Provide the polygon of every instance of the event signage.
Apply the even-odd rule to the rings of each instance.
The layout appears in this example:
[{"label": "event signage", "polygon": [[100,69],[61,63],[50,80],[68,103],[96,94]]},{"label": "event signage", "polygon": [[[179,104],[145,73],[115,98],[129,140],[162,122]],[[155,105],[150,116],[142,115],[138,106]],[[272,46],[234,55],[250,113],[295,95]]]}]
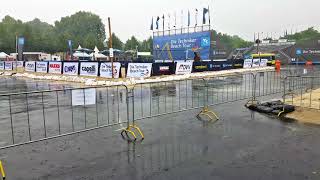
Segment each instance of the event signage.
[{"label": "event signage", "polygon": [[268,62],[268,59],[261,59],[260,63],[260,67],[266,67]]},{"label": "event signage", "polygon": [[17,61],[17,66],[18,68],[22,68],[23,66],[23,61]]},{"label": "event signage", "polygon": [[79,63],[77,62],[64,62],[63,65],[63,74],[70,75],[78,75],[78,71]]},{"label": "event signage", "polygon": [[49,62],[49,73],[56,74],[61,74],[62,70],[62,62]]},{"label": "event signage", "polygon": [[98,76],[98,62],[81,62],[80,65],[80,75],[87,76]]},{"label": "event signage", "polygon": [[260,65],[260,59],[253,59],[252,66],[253,67],[259,67]]},{"label": "event signage", "polygon": [[244,61],[243,68],[247,69],[245,68],[251,68],[252,66],[252,59],[245,59]]},{"label": "event signage", "polygon": [[96,104],[96,89],[94,88],[89,88],[91,89],[86,89],[72,90],[72,106],[79,106],[92,105]]},{"label": "event signage", "polygon": [[152,63],[129,63],[128,66],[127,77],[130,78],[143,78],[150,77],[151,75],[151,73]]},{"label": "event signage", "polygon": [[5,62],[4,61],[0,61],[0,70],[4,70],[5,68]]},{"label": "event signage", "polygon": [[5,70],[11,70],[9,71],[13,70],[13,65],[12,61],[5,61]]},{"label": "event signage", "polygon": [[29,61],[25,62],[25,71],[28,72],[35,72],[35,61]]},{"label": "event signage", "polygon": [[36,62],[36,72],[43,73],[47,73],[48,71],[48,62],[44,62],[40,61],[41,62]]},{"label": "event signage", "polygon": [[[101,63],[100,68],[100,77],[112,78],[112,63]],[[119,78],[120,73],[120,69],[121,65],[119,62],[114,62],[113,64],[113,68],[114,78]]]},{"label": "event signage", "polygon": [[188,61],[186,62],[177,62],[176,66],[176,70],[175,74],[180,75],[186,74],[190,74],[192,71],[193,62],[192,61]]}]

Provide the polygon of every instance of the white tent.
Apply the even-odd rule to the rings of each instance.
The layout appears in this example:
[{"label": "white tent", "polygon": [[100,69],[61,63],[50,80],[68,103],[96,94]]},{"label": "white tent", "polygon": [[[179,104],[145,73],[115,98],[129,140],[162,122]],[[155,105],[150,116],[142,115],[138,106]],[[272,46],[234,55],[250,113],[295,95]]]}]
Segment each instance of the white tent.
[{"label": "white tent", "polygon": [[2,58],[3,59],[8,57],[10,55],[5,54],[7,53],[1,52],[0,53],[0,58]]},{"label": "white tent", "polygon": [[75,57],[92,57],[92,55],[86,54],[88,53],[76,51],[73,55]]},{"label": "white tent", "polygon": [[82,49],[81,44],[80,46],[79,44],[78,49]]},{"label": "white tent", "polygon": [[98,54],[100,52],[98,48],[97,47],[96,45],[94,49],[95,54]]}]

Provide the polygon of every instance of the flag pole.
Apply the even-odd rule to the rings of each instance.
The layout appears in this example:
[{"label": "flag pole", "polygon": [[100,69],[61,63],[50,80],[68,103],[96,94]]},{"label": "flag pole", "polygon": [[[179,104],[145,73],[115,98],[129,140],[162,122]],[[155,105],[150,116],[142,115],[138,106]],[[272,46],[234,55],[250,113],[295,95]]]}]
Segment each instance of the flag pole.
[{"label": "flag pole", "polygon": [[108,18],[109,32],[109,55],[111,62],[112,68],[111,66],[112,70],[112,80],[114,77],[114,68],[113,57],[110,57],[110,50],[112,47],[112,36],[111,25],[111,21],[109,16]]}]

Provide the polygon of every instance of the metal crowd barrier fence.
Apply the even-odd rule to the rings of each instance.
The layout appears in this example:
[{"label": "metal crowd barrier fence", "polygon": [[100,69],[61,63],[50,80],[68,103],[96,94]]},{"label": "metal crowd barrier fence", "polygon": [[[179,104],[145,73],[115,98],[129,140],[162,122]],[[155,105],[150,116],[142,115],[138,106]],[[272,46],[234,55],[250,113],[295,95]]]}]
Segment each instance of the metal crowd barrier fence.
[{"label": "metal crowd barrier fence", "polygon": [[210,106],[249,99],[255,99],[261,96],[265,96],[282,92],[281,77],[289,75],[287,71],[279,72],[271,71],[254,73],[240,74],[203,78],[140,84],[130,87],[124,86],[102,87],[73,88],[67,89],[4,94],[0,95],[0,149],[56,138],[97,129],[107,127],[126,124],[127,126],[123,128],[122,135],[130,140],[135,140],[139,137],[144,138],[143,133],[137,125],[135,121],[196,109],[202,109],[199,115],[208,117],[211,121],[220,119],[217,115],[207,107]]},{"label": "metal crowd barrier fence", "polygon": [[283,101],[286,105],[287,104],[293,105],[298,107],[314,109],[320,110],[320,76],[302,76],[296,75],[298,76],[288,76],[284,79],[283,84]]}]

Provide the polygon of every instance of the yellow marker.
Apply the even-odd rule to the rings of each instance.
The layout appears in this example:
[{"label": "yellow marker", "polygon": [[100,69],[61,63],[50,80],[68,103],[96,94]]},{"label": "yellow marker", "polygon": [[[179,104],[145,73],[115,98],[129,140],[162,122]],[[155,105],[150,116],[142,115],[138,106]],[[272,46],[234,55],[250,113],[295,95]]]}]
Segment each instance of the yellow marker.
[{"label": "yellow marker", "polygon": [[6,177],[5,172],[3,166],[2,161],[0,161],[0,170],[2,177],[3,180],[5,180]]}]

